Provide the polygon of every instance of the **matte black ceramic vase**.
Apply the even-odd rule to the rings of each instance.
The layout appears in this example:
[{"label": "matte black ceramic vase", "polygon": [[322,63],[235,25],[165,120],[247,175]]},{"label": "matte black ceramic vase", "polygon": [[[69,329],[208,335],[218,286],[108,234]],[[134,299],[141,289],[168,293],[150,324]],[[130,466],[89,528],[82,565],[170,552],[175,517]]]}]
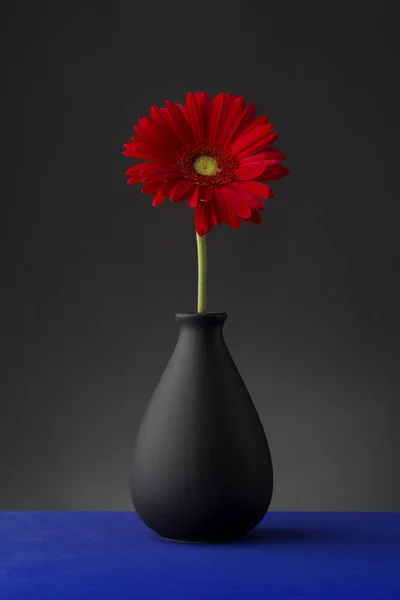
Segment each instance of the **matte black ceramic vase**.
[{"label": "matte black ceramic vase", "polygon": [[273,471],[268,443],[258,414],[225,343],[222,329],[227,316],[225,313],[189,313],[175,315],[181,329],[176,347],[151,400],[137,436],[131,480],[131,490],[134,507],[143,522],[162,537],[172,540],[190,542],[213,542],[234,540],[242,537],[259,523],[267,511],[271,500],[273,485]]}]

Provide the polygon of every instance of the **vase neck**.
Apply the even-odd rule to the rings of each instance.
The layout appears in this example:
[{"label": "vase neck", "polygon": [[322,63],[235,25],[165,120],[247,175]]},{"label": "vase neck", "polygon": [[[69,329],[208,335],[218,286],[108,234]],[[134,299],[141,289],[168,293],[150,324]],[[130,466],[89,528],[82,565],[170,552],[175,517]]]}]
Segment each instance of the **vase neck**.
[{"label": "vase neck", "polygon": [[227,313],[207,312],[205,313],[178,313],[174,316],[182,328],[191,328],[204,330],[205,329],[221,329],[223,326],[227,317]]}]

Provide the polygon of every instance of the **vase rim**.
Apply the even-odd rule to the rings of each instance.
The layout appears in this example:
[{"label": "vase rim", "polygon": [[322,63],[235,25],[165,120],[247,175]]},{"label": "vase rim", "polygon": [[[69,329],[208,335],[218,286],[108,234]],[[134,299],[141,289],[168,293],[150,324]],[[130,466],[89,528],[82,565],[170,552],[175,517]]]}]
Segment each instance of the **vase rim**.
[{"label": "vase rim", "polygon": [[227,317],[227,313],[221,312],[207,312],[203,313],[193,312],[184,312],[180,313],[175,313],[175,319],[179,322],[202,323],[223,323]]}]

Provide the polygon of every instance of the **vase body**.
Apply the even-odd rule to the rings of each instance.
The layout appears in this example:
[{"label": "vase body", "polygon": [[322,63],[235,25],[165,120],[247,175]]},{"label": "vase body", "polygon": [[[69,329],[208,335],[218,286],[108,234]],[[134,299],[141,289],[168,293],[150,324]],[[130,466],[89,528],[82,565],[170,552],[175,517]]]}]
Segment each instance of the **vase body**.
[{"label": "vase body", "polygon": [[224,341],[223,326],[227,315],[223,313],[186,313],[175,315],[180,327],[178,342],[149,404],[137,436],[131,476],[131,491],[134,507],[143,522],[162,537],[172,540],[191,542],[212,542],[233,540],[242,537],[259,523],[267,511],[272,497],[273,475],[270,451],[262,425],[254,405]]}]

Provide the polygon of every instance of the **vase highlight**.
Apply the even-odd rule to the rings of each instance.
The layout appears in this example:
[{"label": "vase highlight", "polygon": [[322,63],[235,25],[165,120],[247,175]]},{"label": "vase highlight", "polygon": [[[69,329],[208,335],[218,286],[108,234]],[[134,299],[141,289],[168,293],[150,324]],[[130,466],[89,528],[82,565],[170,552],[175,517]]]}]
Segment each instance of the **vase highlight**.
[{"label": "vase highlight", "polygon": [[175,315],[180,327],[178,342],[150,402],[137,435],[131,478],[131,494],[136,511],[143,522],[162,537],[172,540],[190,542],[214,542],[235,540],[244,536],[260,522],[269,508],[273,487],[273,472],[269,446],[256,409],[226,345],[223,335],[223,326],[227,316],[225,313],[184,313]]}]

